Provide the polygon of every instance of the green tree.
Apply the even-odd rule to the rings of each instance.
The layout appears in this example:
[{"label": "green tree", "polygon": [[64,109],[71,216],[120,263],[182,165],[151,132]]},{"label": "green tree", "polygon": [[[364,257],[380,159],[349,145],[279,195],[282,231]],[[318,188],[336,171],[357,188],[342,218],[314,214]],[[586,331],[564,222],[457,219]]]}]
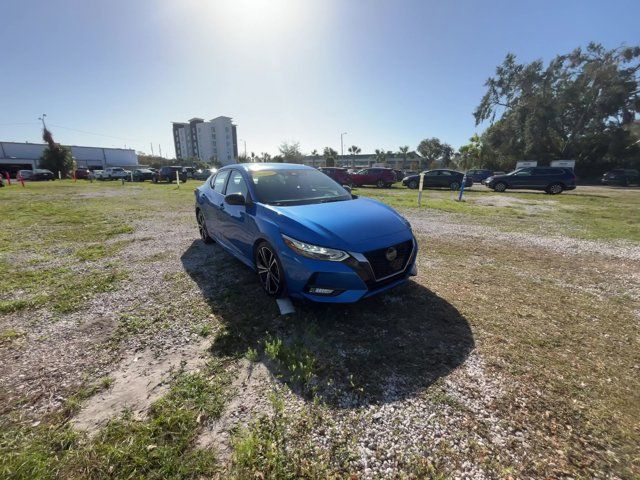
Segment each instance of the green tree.
[{"label": "green tree", "polygon": [[629,127],[640,112],[639,78],[640,62],[640,47],[624,47],[608,50],[598,44],[592,43],[585,49],[578,48],[570,53],[556,56],[546,67],[541,60],[519,64],[514,54],[508,54],[503,62],[496,70],[496,75],[486,81],[487,90],[474,113],[477,125],[489,120],[490,124],[481,138],[491,152],[493,164],[501,168],[511,168],[518,159],[530,159],[545,162],[556,159],[576,159],[576,170],[583,176],[593,175],[613,166],[637,164],[640,160],[640,148],[635,142]]},{"label": "green tree", "polygon": [[381,149],[376,149],[374,153],[374,159],[376,163],[386,163],[387,159],[387,152]]},{"label": "green tree", "polygon": [[423,157],[421,161],[421,168],[430,168],[435,161],[440,161],[442,166],[445,167],[451,165],[454,151],[452,147],[449,144],[442,142],[437,138],[434,137],[429,139],[425,139],[420,142],[417,149],[421,156]]},{"label": "green tree", "polygon": [[484,160],[484,152],[485,148],[481,138],[479,135],[474,133],[474,135],[469,139],[469,143],[460,147],[456,158],[459,168],[466,170],[474,167],[478,168],[486,166]]},{"label": "green tree", "polygon": [[410,147],[405,145],[400,147],[398,152],[397,155],[402,158],[402,170],[406,170],[407,166],[407,161],[408,159],[413,157],[413,153],[408,151]]},{"label": "green tree", "polygon": [[43,152],[39,162],[40,167],[46,169],[51,170],[56,176],[59,174],[63,177],[65,177],[70,173],[73,168],[73,160],[70,151],[54,141],[51,133],[48,129],[44,128],[42,138],[48,145]]},{"label": "green tree", "polygon": [[338,152],[330,147],[325,147],[323,151],[323,155],[325,159],[325,164],[327,167],[331,167],[335,166],[336,161],[338,157]]},{"label": "green tree", "polygon": [[303,155],[300,150],[300,146],[299,142],[289,142],[284,141],[279,147],[279,151],[282,158],[284,162],[291,163],[302,163]]},{"label": "green tree", "polygon": [[352,157],[351,166],[353,168],[355,168],[355,156],[360,153],[361,153],[361,149],[357,146],[356,145],[352,145],[352,146],[348,148],[348,152],[350,153]]}]

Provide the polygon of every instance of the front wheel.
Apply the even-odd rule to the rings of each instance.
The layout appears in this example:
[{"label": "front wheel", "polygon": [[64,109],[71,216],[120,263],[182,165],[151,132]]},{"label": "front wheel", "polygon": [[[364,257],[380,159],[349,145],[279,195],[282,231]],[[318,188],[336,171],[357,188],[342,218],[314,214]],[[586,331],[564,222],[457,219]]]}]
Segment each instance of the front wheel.
[{"label": "front wheel", "polygon": [[407,184],[408,188],[413,189],[417,189],[418,187],[418,182],[416,180],[412,180]]},{"label": "front wheel", "polygon": [[493,189],[497,192],[503,192],[506,190],[507,186],[504,182],[500,182],[496,184],[495,184]]},{"label": "front wheel", "polygon": [[197,219],[198,227],[201,239],[206,244],[213,243],[213,240],[209,234],[207,229],[204,215],[202,211],[203,210],[199,210],[197,214]]},{"label": "front wheel", "polygon": [[255,263],[259,278],[263,289],[267,295],[277,298],[281,296],[284,290],[284,277],[280,262],[273,248],[266,242],[262,242],[257,246]]},{"label": "front wheel", "polygon": [[449,186],[450,189],[454,191],[456,191],[460,189],[460,183],[459,183],[455,181],[453,182],[451,182],[451,184]]}]

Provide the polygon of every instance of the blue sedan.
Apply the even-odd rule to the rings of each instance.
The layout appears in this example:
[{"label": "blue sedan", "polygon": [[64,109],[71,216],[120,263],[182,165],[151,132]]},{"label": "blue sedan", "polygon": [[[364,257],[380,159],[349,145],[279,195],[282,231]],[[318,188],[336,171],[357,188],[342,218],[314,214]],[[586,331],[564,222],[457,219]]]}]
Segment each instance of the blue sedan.
[{"label": "blue sedan", "polygon": [[293,298],[324,302],[346,303],[354,302],[397,286],[416,273],[417,244],[408,221],[390,207],[372,199],[358,198],[326,175],[311,167],[294,164],[274,163],[230,165],[221,169],[195,190],[195,212],[201,238],[206,243],[216,242],[228,252],[256,271],[265,292],[272,297],[287,295]]}]

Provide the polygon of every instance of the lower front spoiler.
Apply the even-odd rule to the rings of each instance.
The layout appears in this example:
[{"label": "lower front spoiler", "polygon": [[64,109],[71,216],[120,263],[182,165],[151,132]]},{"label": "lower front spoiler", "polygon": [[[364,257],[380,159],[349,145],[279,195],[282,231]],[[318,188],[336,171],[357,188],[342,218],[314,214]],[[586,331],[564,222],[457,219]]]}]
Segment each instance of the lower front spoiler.
[{"label": "lower front spoiler", "polygon": [[417,269],[415,263],[403,274],[398,276],[397,279],[391,279],[378,286],[374,286],[368,289],[346,290],[334,296],[316,295],[302,291],[290,295],[295,298],[303,299],[319,303],[354,303],[363,299],[371,297],[392,289],[406,282],[412,276],[417,275]]}]

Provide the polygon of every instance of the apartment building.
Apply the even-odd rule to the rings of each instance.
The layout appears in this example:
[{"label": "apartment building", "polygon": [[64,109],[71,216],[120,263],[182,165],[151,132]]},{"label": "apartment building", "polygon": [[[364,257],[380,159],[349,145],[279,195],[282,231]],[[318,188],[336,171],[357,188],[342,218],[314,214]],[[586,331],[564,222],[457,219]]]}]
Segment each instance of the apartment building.
[{"label": "apartment building", "polygon": [[193,118],[186,122],[172,122],[176,159],[198,158],[206,163],[218,162],[224,166],[236,162],[238,157],[237,134],[237,127],[232,122],[231,117],[220,116],[205,122],[202,118]]}]

